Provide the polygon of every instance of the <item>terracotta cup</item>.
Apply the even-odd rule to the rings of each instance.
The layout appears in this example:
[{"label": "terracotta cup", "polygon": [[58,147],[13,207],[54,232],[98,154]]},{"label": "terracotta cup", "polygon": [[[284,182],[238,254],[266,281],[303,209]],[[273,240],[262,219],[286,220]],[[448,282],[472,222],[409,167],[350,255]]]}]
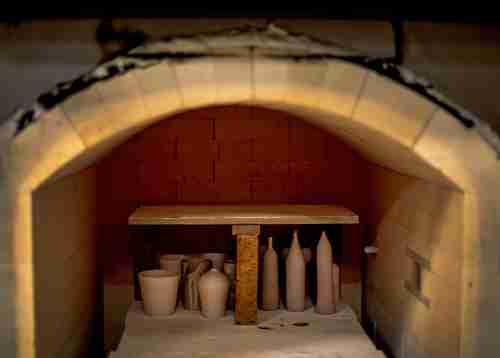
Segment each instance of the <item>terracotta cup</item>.
[{"label": "terracotta cup", "polygon": [[168,316],[175,312],[177,300],[177,296],[179,284],[179,274],[177,274],[163,270],[148,270],[139,273],[139,280],[143,301],[144,310],[147,315],[154,316]]}]

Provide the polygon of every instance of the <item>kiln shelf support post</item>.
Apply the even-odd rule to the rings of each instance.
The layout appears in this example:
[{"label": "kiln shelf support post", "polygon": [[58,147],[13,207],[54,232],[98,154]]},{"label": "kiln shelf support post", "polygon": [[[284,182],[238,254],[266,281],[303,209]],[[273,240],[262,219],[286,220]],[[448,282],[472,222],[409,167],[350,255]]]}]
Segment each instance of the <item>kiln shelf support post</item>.
[{"label": "kiln shelf support post", "polygon": [[235,324],[243,325],[253,325],[257,324],[257,315],[258,311],[257,302],[258,270],[258,237],[260,233],[260,225],[232,225],[232,233],[237,236],[237,255],[236,280]]}]

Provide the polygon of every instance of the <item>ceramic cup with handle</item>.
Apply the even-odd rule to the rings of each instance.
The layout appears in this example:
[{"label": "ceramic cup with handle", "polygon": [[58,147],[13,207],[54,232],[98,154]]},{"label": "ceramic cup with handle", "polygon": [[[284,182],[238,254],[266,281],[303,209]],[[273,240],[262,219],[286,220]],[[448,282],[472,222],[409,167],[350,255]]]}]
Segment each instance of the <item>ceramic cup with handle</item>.
[{"label": "ceramic cup with handle", "polygon": [[198,286],[199,281],[203,274],[205,274],[211,267],[211,261],[207,259],[203,259],[197,266],[194,271],[187,274],[185,280],[183,287],[183,296],[184,308],[187,310],[200,310],[200,302]]}]

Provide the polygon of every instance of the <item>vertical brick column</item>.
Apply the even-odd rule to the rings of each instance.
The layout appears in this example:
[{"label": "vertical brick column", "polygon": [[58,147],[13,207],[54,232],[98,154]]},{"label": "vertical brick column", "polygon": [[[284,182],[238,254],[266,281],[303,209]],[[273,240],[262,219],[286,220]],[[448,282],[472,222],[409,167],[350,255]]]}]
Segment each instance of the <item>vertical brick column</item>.
[{"label": "vertical brick column", "polygon": [[258,236],[260,232],[260,225],[233,225],[233,235],[237,235],[237,256],[236,281],[235,324],[250,325],[257,323],[257,313],[258,309],[257,304],[258,270]]}]

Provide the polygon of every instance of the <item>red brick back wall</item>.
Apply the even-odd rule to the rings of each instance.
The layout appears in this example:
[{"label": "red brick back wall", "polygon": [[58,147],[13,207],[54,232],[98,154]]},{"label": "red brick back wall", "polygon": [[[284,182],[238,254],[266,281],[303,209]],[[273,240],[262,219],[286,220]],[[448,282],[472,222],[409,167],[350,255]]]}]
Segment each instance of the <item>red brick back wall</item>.
[{"label": "red brick back wall", "polygon": [[[365,203],[365,162],[346,145],[331,135],[286,113],[254,107],[231,106],[218,107],[186,112],[167,119],[143,131],[115,150],[98,164],[98,202],[101,232],[101,241],[106,259],[106,277],[110,280],[129,280],[130,255],[129,234],[126,223],[129,215],[138,205],[165,204],[332,203],[345,206],[360,214]],[[350,227],[346,233],[343,262],[347,263],[344,272],[344,280],[355,281],[359,279],[360,227]]]}]

